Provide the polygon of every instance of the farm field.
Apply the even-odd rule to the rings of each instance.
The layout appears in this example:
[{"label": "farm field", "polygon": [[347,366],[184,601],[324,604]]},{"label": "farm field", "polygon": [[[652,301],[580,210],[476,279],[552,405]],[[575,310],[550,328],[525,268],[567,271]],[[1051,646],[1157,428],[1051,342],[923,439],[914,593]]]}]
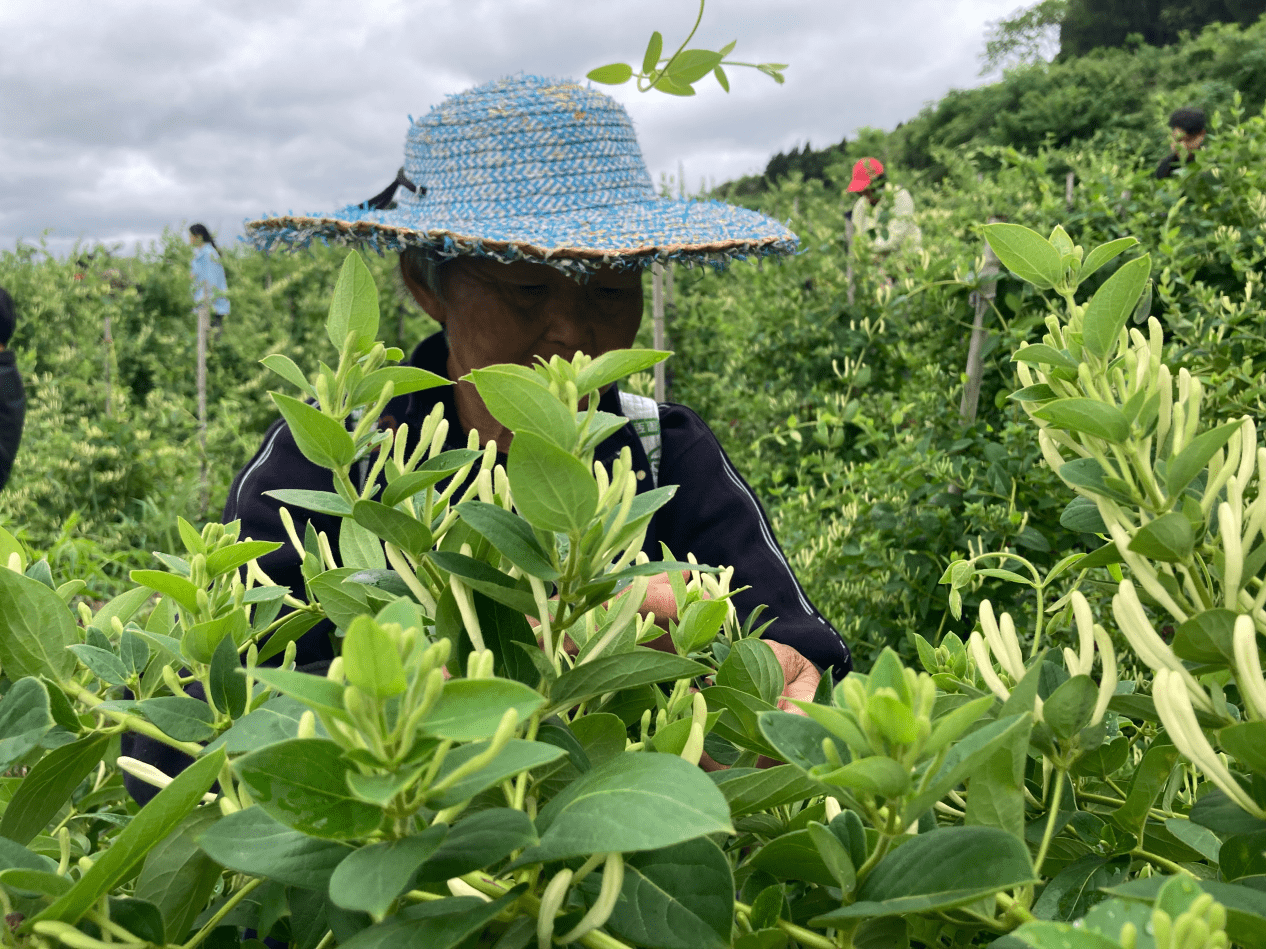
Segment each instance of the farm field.
[{"label": "farm field", "polygon": [[[788,706],[778,656],[728,605],[728,576],[675,564],[669,636],[636,610],[659,566],[636,556],[660,493],[641,493],[627,464],[594,474],[595,417],[575,401],[615,380],[650,391],[650,299],[636,349],[477,379],[482,398],[517,435],[505,470],[481,446],[445,451],[435,418],[407,459],[403,434],[364,424],[398,387],[426,388],[426,373],[387,367],[436,326],[407,300],[394,260],[323,246],[287,255],[225,248],[232,312],[209,346],[206,436],[199,433],[188,247],[177,233],[135,254],[90,246],[58,259],[31,242],[0,255],[0,281],[18,301],[17,349],[30,405],[21,453],[0,504],[0,938],[14,949],[196,949],[586,946],[590,949],[1021,949],[1266,948],[1266,448],[1259,433],[1266,394],[1266,118],[1257,27],[1214,27],[1167,50],[1136,50],[1138,108],[1062,140],[1040,134],[1042,101],[1094,80],[1121,51],[1013,71],[999,84],[946,100],[895,132],[787,159],[784,175],[732,183],[717,193],[791,224],[801,252],[779,264],[738,263],[725,273],[675,267],[668,319],[671,398],[699,411],[758,494],[808,595],[851,644],[857,671]],[[217,522],[230,482],[281,410],[307,459],[334,472],[333,492],[289,492],[281,501],[339,519],[339,560],[312,528],[294,532],[306,600],[271,582],[254,563],[276,549]],[[839,188],[863,154],[880,154],[915,201],[922,248],[887,256],[847,234],[852,198]],[[1176,97],[1201,92],[1217,109],[1198,161],[1170,180],[1155,180],[1156,123]],[[1014,125],[955,140],[953,117],[995,107],[1022,86],[1030,94]],[[332,664],[296,669],[294,640],[325,620],[340,649]],[[352,467],[370,457],[387,486],[357,488]],[[533,419],[515,405],[549,405]]]}]

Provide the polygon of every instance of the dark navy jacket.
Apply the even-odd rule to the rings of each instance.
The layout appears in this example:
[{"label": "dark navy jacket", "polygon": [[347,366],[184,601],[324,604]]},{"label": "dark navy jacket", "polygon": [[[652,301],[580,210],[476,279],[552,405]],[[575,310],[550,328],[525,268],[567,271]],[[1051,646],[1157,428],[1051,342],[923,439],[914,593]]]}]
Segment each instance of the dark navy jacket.
[{"label": "dark navy jacket", "polygon": [[25,395],[21,379],[18,371],[14,351],[6,350],[0,353],[0,488],[3,488],[9,477],[20,442],[23,429],[25,413]]},{"label": "dark navy jacket", "polygon": [[[662,439],[659,486],[677,485],[676,495],[652,518],[643,549],[651,560],[662,560],[661,541],[680,559],[693,552],[699,563],[735,567],[732,587],[750,586],[733,599],[741,618],[761,603],[769,607],[760,620],[776,619],[765,637],[793,647],[820,668],[833,667],[837,677],[851,669],[851,655],[841,636],[812,606],[795,577],[754,494],[737,472],[707,425],[693,411],[679,404],[660,404]],[[224,510],[224,522],[241,519],[241,537],[282,542],[283,548],[261,559],[261,567],[277,582],[289,586],[305,599],[298,555],[289,542],[279,516],[280,503],[262,493],[281,488],[333,491],[331,473],[303,458],[284,422],[279,419],[269,430],[258,453],[233,481]],[[451,427],[446,448],[466,448],[451,384],[395,398],[382,414],[389,423],[407,423],[414,437],[436,402],[442,402]],[[635,470],[649,472],[638,484],[639,492],[652,489],[646,453],[632,425],[627,425],[599,445],[594,457],[609,468],[624,446],[631,449]],[[446,377],[448,348],[442,334],[434,334],[416,347],[408,363]],[[299,666],[333,657],[328,636],[318,626],[299,641]],[[340,518],[292,509],[300,534],[307,519],[336,544]],[[615,386],[601,397],[600,410],[623,415]]]}]

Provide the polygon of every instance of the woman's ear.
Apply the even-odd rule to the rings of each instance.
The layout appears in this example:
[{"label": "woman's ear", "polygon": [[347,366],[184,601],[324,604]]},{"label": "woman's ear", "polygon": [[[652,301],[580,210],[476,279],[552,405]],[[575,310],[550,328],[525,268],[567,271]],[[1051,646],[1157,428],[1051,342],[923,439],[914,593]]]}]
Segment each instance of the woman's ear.
[{"label": "woman's ear", "polygon": [[447,315],[447,308],[443,300],[438,297],[426,284],[416,280],[409,268],[405,266],[402,260],[400,268],[401,276],[405,286],[418,304],[429,316],[442,326],[446,325]]}]

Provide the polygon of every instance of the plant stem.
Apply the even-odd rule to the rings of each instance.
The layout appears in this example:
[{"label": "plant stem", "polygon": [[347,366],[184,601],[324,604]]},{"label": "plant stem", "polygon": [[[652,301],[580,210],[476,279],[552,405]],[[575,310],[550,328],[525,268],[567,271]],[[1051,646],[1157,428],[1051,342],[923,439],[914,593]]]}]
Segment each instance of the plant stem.
[{"label": "plant stem", "polygon": [[[202,746],[192,742],[179,741],[170,737],[149,722],[134,715],[109,709],[104,709],[97,712],[137,733],[143,734],[194,757],[199,756],[203,750]],[[73,681],[64,682],[64,688],[95,711],[97,706],[104,702],[101,698],[80,684]]]},{"label": "plant stem", "polygon": [[676,51],[656,77],[643,91],[648,91],[654,88],[659,81],[668,70],[676,59],[685,48],[686,44],[693,38],[701,22],[704,11],[706,0],[700,0],[700,5],[698,14],[694,25],[691,31]]},{"label": "plant stem", "polygon": [[1194,879],[1196,875],[1190,870],[1171,860],[1138,848],[1131,851],[1131,856],[1135,856],[1170,872],[1183,874]]},{"label": "plant stem", "polygon": [[193,949],[197,946],[219,925],[220,921],[248,895],[265,881],[260,878],[251,880],[237,891],[211,916],[203,927],[187,942],[180,949]]},{"label": "plant stem", "polygon": [[[823,935],[804,928],[785,920],[779,919],[775,924],[792,938],[806,946],[814,947],[814,949],[840,949],[835,942]],[[735,911],[751,917],[751,906],[735,901]]]},{"label": "plant stem", "polygon": [[1066,770],[1058,769],[1055,771],[1056,781],[1052,797],[1047,824],[1039,850],[1034,863],[1035,875],[1039,875],[1053,836],[1055,826],[1059,812],[1059,805],[1061,801],[1066,774]]},{"label": "plant stem", "polygon": [[1007,917],[1013,917],[1021,923],[1033,922],[1037,921],[1035,916],[1019,901],[1002,892],[995,894],[995,898],[1002,907]]}]

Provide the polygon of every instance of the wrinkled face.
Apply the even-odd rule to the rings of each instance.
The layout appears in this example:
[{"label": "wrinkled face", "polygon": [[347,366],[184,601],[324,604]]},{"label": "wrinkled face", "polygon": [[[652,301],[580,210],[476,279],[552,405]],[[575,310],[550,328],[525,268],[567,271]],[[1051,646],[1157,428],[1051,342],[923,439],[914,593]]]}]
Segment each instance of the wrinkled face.
[{"label": "wrinkled face", "polygon": [[438,301],[425,287],[409,286],[425,310],[446,327],[451,355],[461,372],[498,363],[534,364],[538,356],[547,360],[556,355],[569,361],[578,350],[595,357],[611,350],[631,347],[641,321],[643,305],[641,272],[604,267],[582,284],[546,265],[522,262],[507,264],[485,259],[460,258],[444,266],[441,279],[444,299]]}]

